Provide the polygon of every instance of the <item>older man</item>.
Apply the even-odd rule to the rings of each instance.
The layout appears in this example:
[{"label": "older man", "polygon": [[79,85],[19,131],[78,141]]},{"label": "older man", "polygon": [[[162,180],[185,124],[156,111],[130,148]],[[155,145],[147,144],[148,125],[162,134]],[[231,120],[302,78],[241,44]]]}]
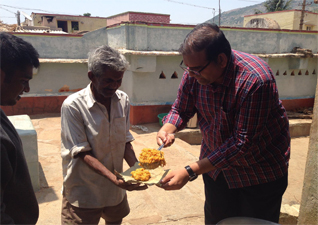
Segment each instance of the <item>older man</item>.
[{"label": "older man", "polygon": [[[38,204],[33,189],[20,138],[12,124],[4,113],[0,108],[0,117],[1,121],[0,125],[1,177],[1,199],[0,212],[1,224],[34,224],[38,221],[39,211]],[[33,67],[39,67],[38,53],[32,45],[22,39],[8,33],[0,33],[1,71],[0,69],[1,83],[0,105],[5,106],[13,106],[19,101],[23,92],[30,92],[29,81],[33,75]]]},{"label": "older man", "polygon": [[290,138],[288,121],[285,109],[279,99],[275,79],[270,68],[266,62],[255,56],[242,52],[232,50],[228,41],[217,25],[205,23],[198,25],[188,34],[180,48],[183,60],[179,66],[185,71],[178,91],[178,95],[169,114],[164,120],[164,125],[158,133],[158,145],[163,140],[167,146],[172,144],[174,139],[173,133],[183,128],[192,116],[197,112],[199,125],[203,138],[201,148],[200,160],[183,168],[169,173],[162,181],[162,187],[167,190],[181,189],[187,182],[195,179],[198,174],[203,174],[206,198],[204,207],[206,224],[214,224],[225,218],[238,216],[258,218],[278,222],[279,218],[282,196],[287,186],[287,177],[290,152]]},{"label": "older man", "polygon": [[121,173],[123,169],[123,159],[125,159],[129,166],[133,166],[137,160],[131,143],[134,139],[129,131],[130,125],[129,118],[130,106],[128,97],[123,91],[117,90],[121,85],[124,73],[128,66],[128,62],[118,51],[107,46],[102,46],[90,53],[88,60],[88,76],[91,81],[87,87],[80,91],[71,95],[64,101],[61,111],[63,173],[64,177],[63,190],[62,224],[98,224],[101,217],[105,219],[106,224],[120,224],[123,218],[129,214],[129,206],[127,201],[126,190],[142,190],[148,187],[137,184],[128,184],[114,175],[114,169]]}]

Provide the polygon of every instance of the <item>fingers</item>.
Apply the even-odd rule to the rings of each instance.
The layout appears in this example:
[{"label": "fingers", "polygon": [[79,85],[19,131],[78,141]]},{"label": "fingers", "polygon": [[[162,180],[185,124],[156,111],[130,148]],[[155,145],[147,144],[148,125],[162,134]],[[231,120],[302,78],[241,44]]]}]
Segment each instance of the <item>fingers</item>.
[{"label": "fingers", "polygon": [[126,183],[125,189],[129,191],[140,190],[144,190],[148,188],[148,186],[144,184],[142,186],[141,183],[131,184],[133,183]]},{"label": "fingers", "polygon": [[170,134],[165,132],[159,132],[157,135],[157,143],[159,146],[163,144],[163,143],[165,144],[164,147],[168,147],[172,145],[174,143],[175,139],[175,138],[174,134]]},{"label": "fingers", "polygon": [[164,143],[162,138],[158,137],[157,142],[160,147],[163,143]]},{"label": "fingers", "polygon": [[188,175],[186,170],[184,169],[179,169],[181,170],[174,171],[170,171],[160,182],[159,188],[160,187],[166,190],[178,190],[182,188],[188,181]]},{"label": "fingers", "polygon": [[176,179],[172,178],[172,179],[165,183],[162,183],[158,186],[168,191],[171,190],[179,190],[186,184],[178,182]]},{"label": "fingers", "polygon": [[166,139],[164,135],[160,135],[158,132],[157,139],[157,143],[159,146],[163,144],[163,142],[164,144]]},{"label": "fingers", "polygon": [[169,182],[174,175],[170,172],[171,173],[169,173],[163,178],[162,179],[160,182],[161,184],[165,184],[165,183]]},{"label": "fingers", "polygon": [[175,139],[175,135],[173,134],[167,134],[167,139],[165,143],[165,146],[168,147],[172,145],[174,143]]},{"label": "fingers", "polygon": [[133,190],[144,190],[148,189],[148,185],[142,185],[140,186]]}]

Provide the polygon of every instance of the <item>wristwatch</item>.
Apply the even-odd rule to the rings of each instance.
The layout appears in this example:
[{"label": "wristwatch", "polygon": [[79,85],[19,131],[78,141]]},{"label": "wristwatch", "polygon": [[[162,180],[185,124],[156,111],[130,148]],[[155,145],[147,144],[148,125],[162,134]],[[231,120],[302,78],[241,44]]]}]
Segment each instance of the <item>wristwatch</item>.
[{"label": "wristwatch", "polygon": [[189,165],[188,164],[185,168],[187,171],[189,175],[189,181],[191,181],[195,180],[198,176],[197,174],[193,172],[193,171]]}]

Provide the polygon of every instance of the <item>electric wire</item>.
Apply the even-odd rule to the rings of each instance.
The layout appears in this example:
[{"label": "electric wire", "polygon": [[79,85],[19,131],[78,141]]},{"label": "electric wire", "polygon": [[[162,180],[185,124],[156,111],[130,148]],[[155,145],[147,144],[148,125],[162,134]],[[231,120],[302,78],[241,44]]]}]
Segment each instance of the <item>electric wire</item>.
[{"label": "electric wire", "polygon": [[196,7],[202,8],[215,10],[215,8],[213,8],[202,6],[195,5],[182,2],[171,0],[164,0],[166,1],[180,4],[187,5],[191,6]]},{"label": "electric wire", "polygon": [[0,4],[0,6],[3,6],[16,9],[17,9],[32,10],[45,12],[50,13],[50,11],[43,10],[41,9],[37,9],[25,8],[21,7],[11,6],[3,4]]},{"label": "electric wire", "polygon": [[[0,8],[11,13],[17,14],[16,13],[4,8],[0,6]],[[1,4],[0,3],[0,5],[1,5]]]}]

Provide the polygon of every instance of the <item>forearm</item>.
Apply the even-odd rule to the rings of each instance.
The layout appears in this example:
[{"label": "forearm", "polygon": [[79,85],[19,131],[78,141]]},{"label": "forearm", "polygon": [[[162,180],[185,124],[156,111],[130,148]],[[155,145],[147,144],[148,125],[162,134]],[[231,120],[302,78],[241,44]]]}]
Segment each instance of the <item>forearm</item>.
[{"label": "forearm", "polygon": [[173,133],[177,132],[177,127],[174,125],[170,123],[165,123],[167,124],[164,124],[160,130],[158,130],[160,131],[158,132],[163,131],[169,134],[173,134]]},{"label": "forearm", "polygon": [[125,150],[124,157],[125,161],[127,162],[130,167],[131,167],[138,161],[134,151],[133,148],[132,144],[129,142],[127,142],[125,146]]},{"label": "forearm", "polygon": [[194,173],[199,174],[203,174],[211,171],[216,169],[216,167],[214,167],[208,159],[209,158],[206,158],[202,159],[196,162],[189,165],[194,172]]},{"label": "forearm", "polygon": [[117,178],[114,174],[110,171],[98,160],[90,153],[92,152],[82,152],[78,154],[78,158],[79,157],[93,169],[98,173],[102,175],[107,178],[115,184],[116,184]]}]

